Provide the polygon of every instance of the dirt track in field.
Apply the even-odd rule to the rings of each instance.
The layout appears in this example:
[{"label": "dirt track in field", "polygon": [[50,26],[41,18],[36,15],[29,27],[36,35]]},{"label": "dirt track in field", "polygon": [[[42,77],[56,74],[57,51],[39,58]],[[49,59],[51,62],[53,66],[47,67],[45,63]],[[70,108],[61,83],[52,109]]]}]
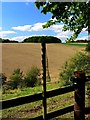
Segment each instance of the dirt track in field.
[{"label": "dirt track in field", "polygon": [[[13,70],[17,68],[20,68],[24,73],[31,68],[31,66],[35,65],[36,66],[40,68],[41,68],[42,64],[41,66],[41,44],[29,43],[30,44],[26,43],[18,43],[14,44],[2,44],[2,72],[6,74],[6,76],[8,76],[9,77],[12,73]],[[61,44],[47,44],[46,49],[47,47],[47,52],[48,60],[50,75],[52,79],[52,81],[57,81],[59,77],[59,74],[60,70],[64,64],[66,60],[71,59],[69,58],[73,56],[73,55],[79,51],[83,51],[84,49],[84,47],[73,46]]]}]

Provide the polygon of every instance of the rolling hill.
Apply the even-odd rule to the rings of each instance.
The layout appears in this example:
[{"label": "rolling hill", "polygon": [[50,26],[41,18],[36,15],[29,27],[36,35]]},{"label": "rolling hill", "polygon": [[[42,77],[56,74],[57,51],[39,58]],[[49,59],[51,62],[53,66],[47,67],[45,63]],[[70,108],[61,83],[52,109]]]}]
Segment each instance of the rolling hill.
[{"label": "rolling hill", "polygon": [[[25,73],[26,73],[26,71],[30,69],[32,65],[33,66],[34,65],[40,68],[41,69],[42,69],[41,58],[42,60],[41,56],[42,52],[41,54],[41,44],[39,43],[12,43],[8,44],[10,43],[6,43],[4,44],[3,42],[2,47],[2,72],[5,73],[8,78],[9,78],[12,73],[14,69],[19,68]],[[59,78],[59,74],[60,70],[64,64],[66,60],[67,60],[71,57],[77,52],[79,51],[83,51],[85,47],[74,46],[62,44],[47,44],[46,49],[47,47],[47,53],[49,68],[50,74],[52,81],[57,81]]]}]

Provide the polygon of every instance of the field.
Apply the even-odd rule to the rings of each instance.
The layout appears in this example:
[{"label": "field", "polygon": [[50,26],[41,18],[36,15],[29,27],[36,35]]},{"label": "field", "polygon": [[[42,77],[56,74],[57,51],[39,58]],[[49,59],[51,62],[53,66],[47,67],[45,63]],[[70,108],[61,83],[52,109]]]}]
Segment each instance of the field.
[{"label": "field", "polygon": [[[26,44],[19,43],[17,44],[2,44],[2,69],[5,74],[9,77],[14,69],[19,67],[24,73],[34,65],[40,68],[41,68],[41,46],[40,44]],[[78,46],[62,44],[47,44],[47,53],[49,65],[50,74],[52,79],[52,81],[57,81],[59,77],[59,73],[66,60],[70,59],[76,53],[79,51],[84,51],[85,47],[86,46]],[[2,113],[3,118],[9,119],[10,118],[16,118],[14,119],[21,118],[29,118],[44,114],[43,113],[42,106],[42,101],[38,101],[40,102],[36,102],[23,105],[16,107],[3,110]],[[47,111],[49,112],[61,109],[67,106],[74,104],[74,96],[73,92],[47,99]],[[27,88],[11,90],[7,90],[5,94],[2,95],[2,99],[4,100],[13,98],[18,97],[34,94],[42,92],[42,86],[36,86],[38,87],[31,88]],[[46,89],[47,87],[47,91],[50,90],[58,88],[60,88],[60,82],[55,82],[57,83],[48,83]],[[63,119],[67,120],[65,119],[67,118],[74,119],[73,116],[74,115],[73,112],[70,113],[60,116],[60,118],[56,120]],[[88,100],[86,98],[86,106],[87,104]]]},{"label": "field", "polygon": [[[8,44],[8,43],[6,44],[2,44],[2,72],[6,74],[7,77],[9,78],[12,73],[14,69],[19,68],[25,73],[34,65],[40,68],[41,69],[42,69],[41,58],[42,60],[41,55],[42,55],[41,50],[41,44],[37,43],[22,43],[10,44],[12,43]],[[46,53],[48,58],[49,70],[52,82],[53,81],[57,81],[59,79],[59,75],[60,69],[62,69],[63,64],[64,66],[65,61],[66,61],[72,57],[72,56],[79,51],[83,51],[85,48],[85,46],[79,47],[81,46],[77,46],[62,44],[47,44],[46,49],[47,47],[47,53]]]}]

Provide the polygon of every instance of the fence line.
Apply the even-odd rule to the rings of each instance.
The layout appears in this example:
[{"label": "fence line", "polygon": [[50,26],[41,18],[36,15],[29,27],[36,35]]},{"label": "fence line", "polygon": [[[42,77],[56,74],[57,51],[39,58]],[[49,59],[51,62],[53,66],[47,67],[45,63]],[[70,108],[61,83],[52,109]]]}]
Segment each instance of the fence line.
[{"label": "fence line", "polygon": [[[43,96],[43,94],[41,93],[37,94],[21,97],[17,98],[15,98],[13,99],[0,101],[0,104],[2,104],[2,109],[4,109],[17,106],[20,105],[33,102],[37,101],[42,100]],[[74,91],[73,87],[69,86],[68,87],[55,89],[56,90],[47,91],[46,94],[46,98],[48,98],[56,96],[70,92]]]},{"label": "fence line", "polygon": [[[42,93],[38,93],[40,94],[36,94],[28,96],[21,97],[13,99],[8,100],[0,101],[0,104],[2,104],[2,109],[4,109],[17,106],[20,105],[33,102],[37,101],[42,100],[43,96],[42,97]],[[47,91],[46,94],[47,98],[48,98],[60,95],[74,91],[73,87],[69,86],[68,87],[56,89],[55,90]],[[74,105],[72,105],[67,107],[66,107],[62,109],[52,112],[51,112],[47,114],[47,118],[49,119],[62,115],[67,113],[70,112],[74,111]],[[41,116],[39,116],[35,118],[30,118],[33,120],[39,120],[37,119],[42,120],[43,118],[42,114]],[[86,108],[85,110],[85,114],[89,114],[90,112],[90,108]]]}]

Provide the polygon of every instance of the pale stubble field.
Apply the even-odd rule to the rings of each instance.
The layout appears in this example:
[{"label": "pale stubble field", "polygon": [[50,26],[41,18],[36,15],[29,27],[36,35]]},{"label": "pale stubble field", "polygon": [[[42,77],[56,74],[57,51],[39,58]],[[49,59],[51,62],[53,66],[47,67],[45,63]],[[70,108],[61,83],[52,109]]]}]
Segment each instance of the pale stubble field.
[{"label": "pale stubble field", "polygon": [[[2,72],[6,74],[5,75],[9,78],[12,73],[14,69],[20,68],[24,73],[25,74],[32,66],[36,66],[41,69],[42,69],[41,58],[42,60],[41,56],[42,52],[41,51],[41,44],[37,43],[14,43],[16,44],[10,43],[11,44],[7,43],[8,44],[4,43],[6,44],[2,44]],[[53,81],[58,81],[59,77],[60,69],[62,69],[63,64],[64,66],[65,61],[66,61],[72,57],[76,53],[79,51],[82,51],[86,48],[85,47],[73,46],[62,44],[47,44],[46,46],[47,50],[47,54],[48,60],[49,70],[52,82]]]}]

